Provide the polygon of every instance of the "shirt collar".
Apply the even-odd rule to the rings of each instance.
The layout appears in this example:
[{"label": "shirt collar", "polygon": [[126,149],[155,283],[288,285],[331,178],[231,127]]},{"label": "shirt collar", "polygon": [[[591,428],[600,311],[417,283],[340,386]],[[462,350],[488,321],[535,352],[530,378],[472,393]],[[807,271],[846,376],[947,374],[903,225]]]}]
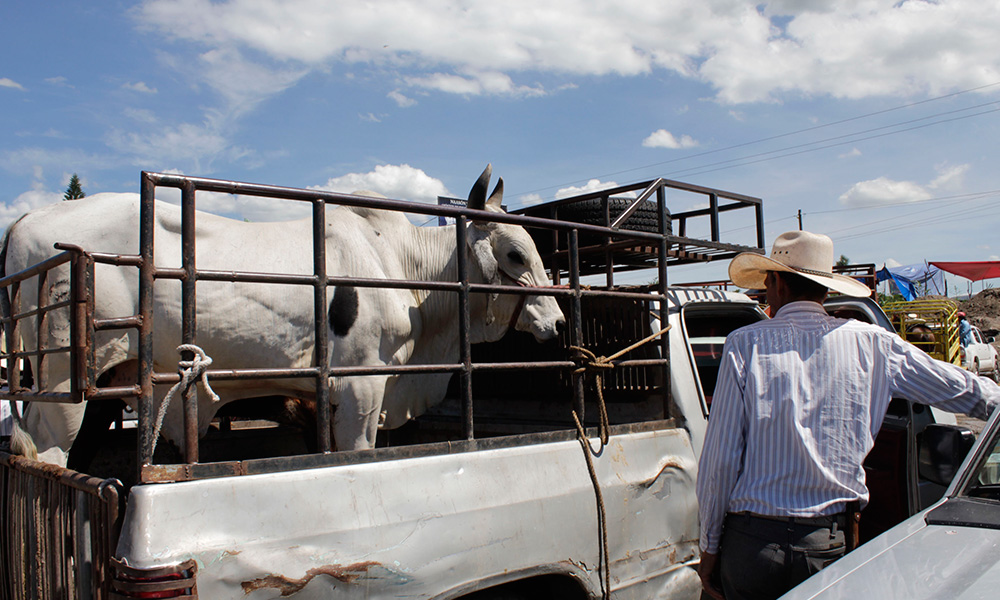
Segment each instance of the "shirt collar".
[{"label": "shirt collar", "polygon": [[806,314],[810,313],[826,315],[827,313],[821,304],[811,301],[795,301],[782,306],[774,317],[775,318],[781,317],[786,318],[798,314]]}]

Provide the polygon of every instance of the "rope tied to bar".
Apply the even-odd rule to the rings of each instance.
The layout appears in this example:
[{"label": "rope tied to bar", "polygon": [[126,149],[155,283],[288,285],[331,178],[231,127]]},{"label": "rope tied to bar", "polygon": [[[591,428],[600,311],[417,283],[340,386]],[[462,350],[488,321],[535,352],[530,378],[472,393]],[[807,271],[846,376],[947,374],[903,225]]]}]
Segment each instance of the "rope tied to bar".
[{"label": "rope tied to bar", "polygon": [[201,348],[193,344],[182,344],[176,348],[178,353],[191,352],[194,358],[189,361],[182,360],[178,361],[178,371],[181,378],[179,382],[172,386],[164,398],[158,410],[153,433],[151,455],[155,450],[156,446],[167,410],[171,402],[178,393],[184,394],[193,385],[200,381],[205,391],[211,398],[214,404],[221,400],[209,384],[207,371],[214,360]]},{"label": "rope tied to bar", "polygon": [[595,493],[601,542],[598,560],[599,579],[601,584],[603,600],[610,600],[610,567],[606,515],[606,510],[603,495],[592,457],[601,455],[609,440],[609,422],[606,404],[603,394],[603,374],[615,368],[614,360],[643,345],[665,334],[670,328],[669,324],[647,337],[608,357],[598,356],[592,351],[581,346],[569,346],[574,353],[573,360],[577,365],[573,372],[582,375],[592,373],[594,378],[599,416],[598,434],[599,446],[596,450],[590,443],[576,409],[571,412],[577,431],[577,437],[583,450],[588,470]]}]

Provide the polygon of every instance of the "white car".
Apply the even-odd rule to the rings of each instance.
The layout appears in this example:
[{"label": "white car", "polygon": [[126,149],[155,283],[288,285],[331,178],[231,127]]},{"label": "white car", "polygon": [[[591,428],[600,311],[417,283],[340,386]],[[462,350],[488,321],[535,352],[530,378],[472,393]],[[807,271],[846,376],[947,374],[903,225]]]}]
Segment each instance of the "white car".
[{"label": "white car", "polygon": [[987,374],[996,380],[1000,381],[1000,361],[998,361],[998,351],[992,344],[996,339],[992,337],[986,338],[978,327],[971,326],[972,343],[968,346],[961,349],[962,365],[968,370],[976,374]]},{"label": "white car", "polygon": [[971,434],[945,425],[932,425],[926,429],[920,443],[920,471],[943,482],[954,479],[942,500],[851,552],[783,596],[781,600],[833,600],[853,598],[878,598],[884,600],[965,600],[997,598],[1000,587],[1000,470],[1000,410],[996,410],[962,467],[957,467],[972,440]]}]

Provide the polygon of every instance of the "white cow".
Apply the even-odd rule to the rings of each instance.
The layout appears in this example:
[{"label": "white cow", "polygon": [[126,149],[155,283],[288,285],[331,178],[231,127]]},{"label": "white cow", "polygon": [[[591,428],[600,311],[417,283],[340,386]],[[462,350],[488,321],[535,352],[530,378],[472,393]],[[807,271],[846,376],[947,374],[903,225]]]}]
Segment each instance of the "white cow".
[{"label": "white cow", "polygon": [[[330,296],[330,365],[388,365],[454,363],[459,359],[457,293],[449,292],[337,286]],[[313,290],[308,286],[200,281],[197,285],[197,343],[214,361],[211,369],[311,367],[314,363]],[[414,227],[401,212],[342,207],[327,211],[327,267],[329,275],[429,281],[457,281],[456,233],[453,227]],[[56,253],[54,242],[72,243],[94,252],[138,254],[138,196],[134,194],[97,194],[81,200],[60,203],[29,212],[7,231],[5,273],[13,274]],[[337,449],[371,449],[382,416],[384,428],[396,428],[443,398],[450,374],[334,377],[331,382],[335,441]],[[197,267],[204,269],[307,274],[312,272],[312,219],[273,223],[247,223],[198,212],[197,217]],[[482,283],[516,282],[530,287],[550,285],[533,241],[522,227],[481,221],[468,228],[470,281]],[[499,340],[513,320],[516,329],[531,332],[539,341],[553,339],[566,320],[551,296],[528,296],[519,311],[520,295],[470,294],[472,343]],[[13,440],[16,452],[64,466],[84,415],[84,405],[29,403]],[[203,436],[219,406],[239,398],[278,395],[311,399],[314,385],[310,379],[278,379],[263,381],[211,381],[220,401],[214,403],[205,392],[199,394],[199,430]],[[178,281],[158,280],[155,297],[154,370],[164,372],[176,371],[181,331],[181,295]],[[96,318],[136,315],[138,278],[135,268],[96,265]],[[99,373],[135,373],[138,334],[131,332],[99,332],[96,342]],[[155,261],[158,267],[180,267],[180,211],[176,205],[156,202]],[[502,179],[488,200],[486,195],[491,169],[488,165],[469,195],[469,206],[501,213]],[[47,391],[69,390],[69,357],[53,354],[47,358],[48,380],[41,383]],[[43,347],[66,347],[70,337],[66,315],[49,317]],[[164,437],[178,444],[183,438],[181,401],[171,402],[163,427]],[[49,278],[46,291],[52,299],[68,294],[68,271],[64,268]],[[37,304],[32,281],[22,287],[19,312]],[[35,348],[34,323],[29,318],[20,329],[25,349]],[[156,386],[155,404],[158,408],[169,386]]]}]

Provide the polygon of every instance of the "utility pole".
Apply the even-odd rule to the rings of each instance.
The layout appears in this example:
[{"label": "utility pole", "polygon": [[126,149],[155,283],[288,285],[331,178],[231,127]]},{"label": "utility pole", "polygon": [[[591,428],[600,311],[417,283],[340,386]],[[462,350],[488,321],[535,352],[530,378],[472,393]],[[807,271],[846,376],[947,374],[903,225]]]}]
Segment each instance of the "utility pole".
[{"label": "utility pole", "polygon": [[798,227],[801,232],[803,229],[802,216],[802,212],[800,208],[798,211]]}]

